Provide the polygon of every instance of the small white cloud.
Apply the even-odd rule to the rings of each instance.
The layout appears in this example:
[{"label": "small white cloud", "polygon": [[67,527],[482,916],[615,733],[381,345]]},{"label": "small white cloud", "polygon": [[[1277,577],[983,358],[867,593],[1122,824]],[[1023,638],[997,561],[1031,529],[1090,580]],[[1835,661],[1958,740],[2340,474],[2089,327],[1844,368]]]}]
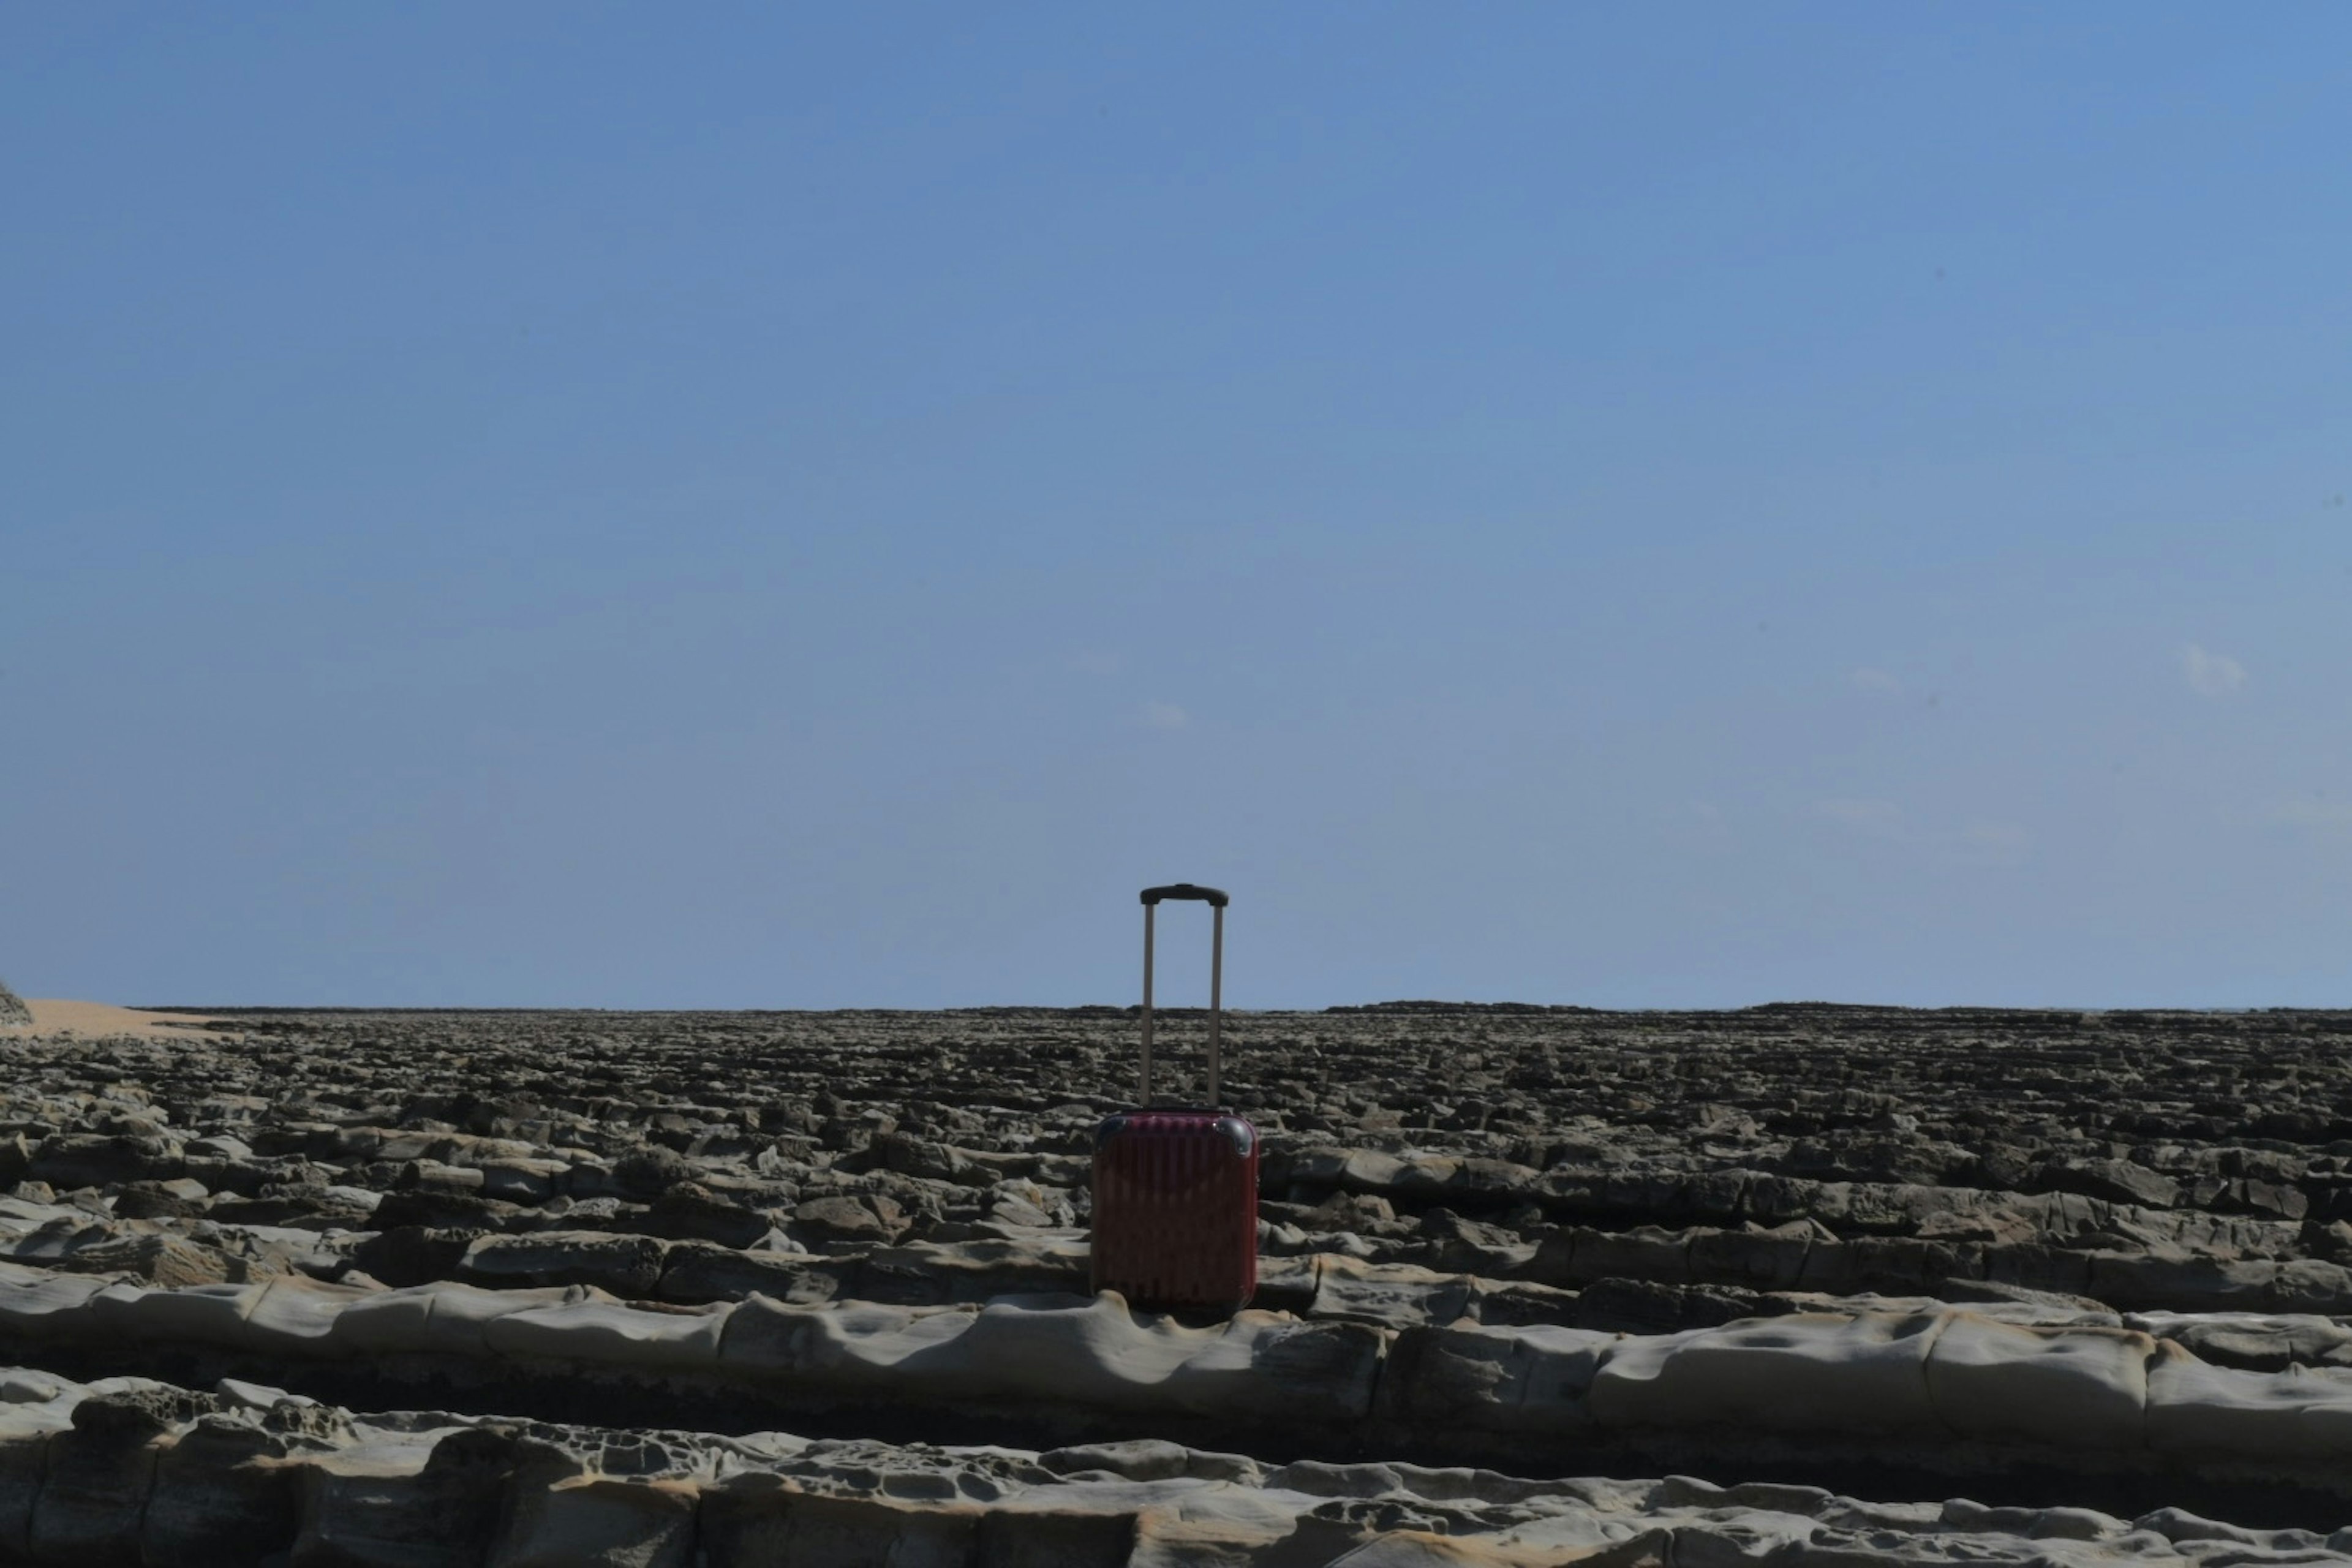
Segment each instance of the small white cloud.
[{"label": "small white cloud", "polygon": [[1903,689],[1901,681],[1892,673],[1879,668],[1864,667],[1851,671],[1849,682],[1857,689],[1889,693],[1900,693]]},{"label": "small white cloud", "polygon": [[1816,801],[1811,808],[1816,816],[1856,836],[1897,847],[1892,851],[1927,866],[1985,868],[2018,867],[2027,862],[2032,840],[2027,829],[2016,824],[1990,818],[1969,818],[1956,824],[1948,818],[1918,820],[1891,801],[1864,798],[1839,798]]},{"label": "small white cloud", "polygon": [[2234,658],[2210,652],[2193,643],[2183,647],[2181,658],[2184,673],[2191,689],[2204,696],[2221,696],[2236,691],[2245,684],[2248,676],[2244,667]]},{"label": "small white cloud", "polygon": [[1185,727],[1189,721],[1189,715],[1183,708],[1171,703],[1154,701],[1145,704],[1143,714],[1145,722],[1151,727],[1165,730],[1174,730]]},{"label": "small white cloud", "polygon": [[1900,808],[1889,801],[1866,799],[1831,799],[1816,802],[1815,809],[1818,816],[1869,837],[1890,838],[1899,837],[1904,830],[1904,816]]},{"label": "small white cloud", "polygon": [[2025,859],[2030,839],[2025,828],[2013,824],[1979,820],[1965,827],[1960,837],[1961,858],[1979,864],[2009,866],[2020,864]]},{"label": "small white cloud", "polygon": [[1688,847],[1720,846],[1729,841],[1732,836],[1730,825],[1723,810],[1711,802],[1693,799],[1666,809],[1664,828],[1672,840]]},{"label": "small white cloud", "polygon": [[2274,802],[2263,814],[2264,819],[2273,825],[2328,835],[2352,834],[2352,801],[2339,801],[2322,796],[2300,796]]}]

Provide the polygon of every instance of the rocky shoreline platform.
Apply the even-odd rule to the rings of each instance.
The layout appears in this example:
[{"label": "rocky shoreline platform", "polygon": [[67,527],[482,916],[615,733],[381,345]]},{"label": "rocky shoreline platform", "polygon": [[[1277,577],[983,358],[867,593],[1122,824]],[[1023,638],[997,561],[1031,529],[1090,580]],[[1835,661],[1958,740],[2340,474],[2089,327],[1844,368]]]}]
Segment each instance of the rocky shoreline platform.
[{"label": "rocky shoreline platform", "polygon": [[[1690,1014],[1427,1004],[1228,1016],[1226,1099],[1264,1133],[1260,1296],[1230,1321],[1150,1313],[1087,1290],[1087,1131],[1129,1091],[1135,1022],[1122,1008],[670,1014],[172,1009],[204,1027],[0,1037],[0,1562],[379,1563],[2352,1563],[2352,1014],[1921,1011],[1799,1005]],[[1180,1099],[1192,1026],[1179,1013],[1162,1029]]]}]

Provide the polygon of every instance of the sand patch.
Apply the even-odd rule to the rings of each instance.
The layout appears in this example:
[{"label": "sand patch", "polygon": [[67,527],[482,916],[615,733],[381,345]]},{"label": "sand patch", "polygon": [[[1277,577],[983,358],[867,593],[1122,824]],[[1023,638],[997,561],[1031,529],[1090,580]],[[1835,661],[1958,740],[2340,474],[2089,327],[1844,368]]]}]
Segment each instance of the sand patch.
[{"label": "sand patch", "polygon": [[200,1035],[212,1019],[195,1015],[152,1012],[88,1001],[27,998],[25,1002],[33,1017],[32,1024],[0,1027],[0,1037],[26,1037],[69,1034],[90,1037],[190,1038]]}]

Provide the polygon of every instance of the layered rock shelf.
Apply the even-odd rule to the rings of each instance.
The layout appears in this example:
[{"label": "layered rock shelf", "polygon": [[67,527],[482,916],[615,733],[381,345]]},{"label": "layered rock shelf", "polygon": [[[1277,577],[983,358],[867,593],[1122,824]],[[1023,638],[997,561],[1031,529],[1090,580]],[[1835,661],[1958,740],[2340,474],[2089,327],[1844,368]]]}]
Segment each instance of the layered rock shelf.
[{"label": "layered rock shelf", "polygon": [[[1143,1312],[1087,1288],[1088,1131],[1127,1091],[1135,1026],[1117,1009],[820,1014],[237,1013],[192,1039],[21,1037],[0,1044],[0,1360],[16,1365],[1,1411],[0,1559],[391,1561],[331,1541],[350,1466],[384,1510],[464,1492],[473,1562],[825,1561],[797,1531],[845,1530],[840,1561],[1028,1561],[1049,1517],[1072,1562],[2031,1561],[2326,1560],[2351,1542],[2352,1252],[2352,1015],[1929,1013],[1800,1005],[1693,1016],[1412,1005],[1228,1018],[1227,1099],[1264,1132],[1258,1301],[1227,1321]],[[206,1559],[139,1535],[269,1490],[274,1546]],[[110,1443],[115,1504],[69,1502],[83,1456]],[[1164,1026],[1180,1098],[1189,1020]]]},{"label": "layered rock shelf", "polygon": [[1141,1564],[1531,1565],[1575,1562],[1610,1568],[1762,1562],[1871,1568],[1950,1563],[2088,1565],[2322,1562],[2352,1552],[2352,1531],[2250,1530],[2169,1507],[2127,1520],[2084,1508],[1868,1502],[1800,1484],[1523,1479],[1482,1469],[1302,1461],[1281,1465],[1147,1438],[1034,1450],[597,1427],[425,1412],[362,1415],[235,1380],[203,1392],[122,1377],[83,1385],[41,1373],[0,1370],[0,1552],[36,1564],[484,1563],[489,1568],[549,1568],[582,1564],[1038,1563],[1076,1568]]},{"label": "layered rock shelf", "polygon": [[2020,1452],[2079,1468],[2289,1482],[2352,1498],[2352,1379],[2219,1367],[2139,1327],[2037,1322],[2031,1305],[2003,1313],[1931,1305],[1798,1313],[1662,1336],[1455,1322],[1401,1331],[1254,1310],[1198,1326],[1131,1309],[1117,1296],[1013,1296],[950,1308],[750,1299],[687,1310],[626,1303],[588,1287],[490,1289],[454,1283],[395,1289],[323,1284],[299,1275],[238,1285],[156,1289],[11,1267],[0,1279],[0,1346],[48,1363],[219,1366],[321,1383],[353,1382],[484,1397],[551,1377],[584,1392],[635,1384],[635,1402],[682,1412],[928,1412],[1016,1430],[1245,1432],[1254,1443],[1341,1456],[1392,1448],[1565,1460],[1658,1446],[1735,1464],[1766,1440],[1780,1453],[1820,1437],[1827,1458],[1864,1439],[1878,1463],[1955,1470],[2014,1468]]}]

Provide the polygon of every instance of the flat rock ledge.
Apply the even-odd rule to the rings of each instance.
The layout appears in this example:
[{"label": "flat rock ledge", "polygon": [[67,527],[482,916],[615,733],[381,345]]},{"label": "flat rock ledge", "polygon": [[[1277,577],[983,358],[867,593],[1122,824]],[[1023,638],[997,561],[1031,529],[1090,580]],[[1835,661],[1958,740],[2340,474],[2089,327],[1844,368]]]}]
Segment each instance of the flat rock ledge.
[{"label": "flat rock ledge", "polygon": [[429,1387],[459,1381],[512,1399],[535,1371],[575,1388],[653,1384],[686,1411],[724,1404],[781,1417],[815,1409],[900,1410],[1163,1436],[1208,1431],[1266,1434],[1292,1452],[1451,1451],[1551,1464],[1662,1436],[1727,1453],[1865,1450],[1881,1460],[1957,1475],[2018,1463],[2251,1479],[2352,1499],[2352,1381],[2331,1369],[2253,1372],[2216,1365],[2141,1328],[2022,1322],[1953,1305],[1795,1313],[1659,1336],[1465,1322],[1398,1330],[1255,1310],[1202,1327],[1130,1309],[1118,1296],[1027,1295],[950,1307],[782,1302],[762,1296],[694,1309],[625,1302],[584,1286],[492,1289],[446,1282],[396,1290],[325,1283],[297,1274],[248,1283],[161,1289],[0,1264],[0,1356],[70,1371],[78,1346],[104,1366],[233,1365],[299,1386],[347,1386],[339,1371]]},{"label": "flat rock ledge", "polygon": [[235,1380],[205,1392],[127,1377],[80,1384],[39,1371],[0,1369],[0,1557],[36,1563],[323,1564],[384,1563],[656,1568],[815,1563],[1150,1565],[1238,1568],[1428,1568],[1582,1563],[1606,1568],[1773,1564],[1778,1568],[1892,1568],[1910,1564],[2245,1564],[2352,1562],[2352,1531],[2250,1530],[2168,1507],[2128,1520],[2082,1508],[1992,1508],[1969,1500],[1871,1503],[1812,1487],[1753,1482],[1723,1489],[1695,1479],[1528,1480],[1482,1469],[1302,1461],[1280,1466],[1150,1439],[1034,1450],[603,1428],[423,1412],[362,1415]]}]

